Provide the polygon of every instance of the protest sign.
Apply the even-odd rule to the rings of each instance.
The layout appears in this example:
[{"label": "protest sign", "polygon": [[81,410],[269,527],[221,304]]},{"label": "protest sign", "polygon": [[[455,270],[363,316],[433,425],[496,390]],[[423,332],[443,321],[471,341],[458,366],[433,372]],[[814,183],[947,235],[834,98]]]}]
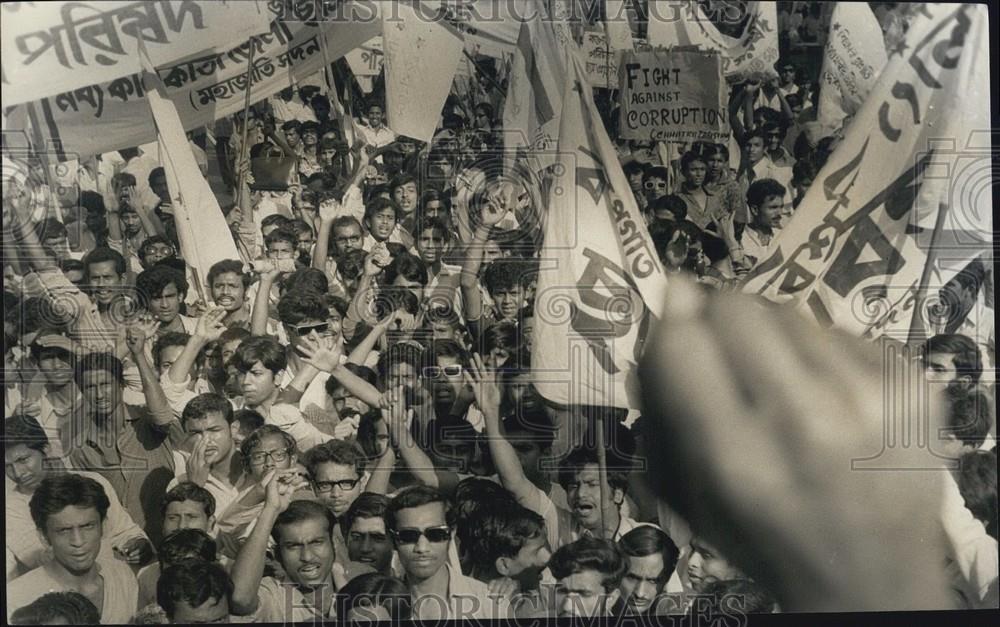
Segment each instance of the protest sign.
[{"label": "protest sign", "polygon": [[625,52],[620,71],[620,128],[623,138],[641,140],[676,141],[706,140],[723,141],[727,139],[730,132],[720,54],[695,51],[657,50],[655,51]]},{"label": "protest sign", "polygon": [[622,55],[621,51],[610,47],[608,37],[605,32],[597,30],[587,30],[584,35],[580,51],[584,60],[588,81],[591,86],[605,88],[618,88],[618,79],[619,65]]},{"label": "protest sign", "polygon": [[845,118],[856,114],[888,61],[880,25],[870,7],[863,3],[838,2],[832,16],[830,32],[824,52],[824,58],[819,83],[818,121],[825,128],[838,128]]},{"label": "protest sign", "polygon": [[378,75],[382,70],[384,60],[383,49],[383,43],[381,35],[373,38],[358,48],[354,49],[346,55],[346,59],[351,70],[355,76],[369,77]]},{"label": "protest sign", "polygon": [[236,2],[201,2],[182,0],[155,2],[15,2],[2,4],[2,82],[4,86],[1,104],[5,107],[128,76],[141,70],[137,54],[140,43],[144,45],[152,62],[157,66],[172,62],[195,51],[230,47],[268,29],[269,12],[255,0]]}]

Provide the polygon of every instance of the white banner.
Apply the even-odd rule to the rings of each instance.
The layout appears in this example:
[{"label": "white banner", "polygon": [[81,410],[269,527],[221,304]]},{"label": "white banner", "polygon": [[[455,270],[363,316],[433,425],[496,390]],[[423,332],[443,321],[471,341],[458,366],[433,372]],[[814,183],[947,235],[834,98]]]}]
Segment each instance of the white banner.
[{"label": "white banner", "polygon": [[[157,68],[186,131],[206,125],[219,118],[242,110],[247,82],[247,66],[251,45],[254,50],[253,69],[250,74],[251,102],[257,102],[290,85],[292,79],[301,80],[322,69],[324,63],[318,37],[325,36],[331,61],[338,59],[379,32],[382,26],[377,20],[359,24],[336,22],[322,24],[322,28],[301,23],[287,23],[275,20],[269,33],[253,37],[250,41],[229,50],[202,53],[196,57]],[[66,157],[86,156],[155,141],[156,135],[146,98],[148,87],[139,73],[110,82],[85,87],[44,99],[32,107],[32,124],[39,129],[48,145],[61,148]],[[93,132],[99,125],[101,132]]]},{"label": "white banner", "polygon": [[[722,55],[724,76],[733,83],[751,77],[775,76],[774,64],[779,57],[777,11],[775,2],[752,1],[745,3],[746,13],[741,10],[743,3],[713,3],[716,12],[708,16],[700,4],[693,0],[649,0],[648,40],[651,46],[675,47],[680,46],[696,46],[702,49],[718,51]],[[731,25],[734,32],[723,33],[715,23]]]},{"label": "white banner", "polygon": [[[916,311],[915,303],[930,249],[934,257],[926,291],[933,296],[961,266],[992,246],[992,194],[989,83],[989,34],[986,8],[974,5],[926,4],[899,46],[890,51],[890,61],[842,140],[816,179],[787,226],[775,238],[744,287],[746,291],[760,294],[772,301],[790,303],[810,313],[821,324],[843,328],[859,336],[878,337],[886,334],[904,340],[916,315],[916,329],[926,325],[928,310]],[[940,220],[943,205],[946,219]]]},{"label": "white banner", "polygon": [[141,42],[155,65],[159,66],[189,55],[194,51],[233,46],[253,35],[267,31],[270,17],[265,5],[255,0],[226,1],[163,0],[137,1],[41,2],[8,2],[0,5],[2,65],[3,107],[36,100],[85,86],[108,82],[139,72],[138,48]]},{"label": "white banner", "polygon": [[868,3],[838,2],[833,12],[819,81],[818,122],[826,128],[839,129],[844,119],[856,113],[875,84],[880,73],[887,63],[887,58],[881,28]]},{"label": "white banner", "polygon": [[534,383],[541,394],[555,403],[638,407],[636,367],[651,317],[659,312],[664,300],[666,279],[643,220],[586,83],[585,63],[574,53],[566,77],[560,121],[558,175],[551,186],[536,298],[532,368],[538,375]]},{"label": "white banner", "polygon": [[425,6],[400,2],[393,5],[394,11],[382,11],[388,124],[396,133],[429,143],[434,135],[464,47],[462,36],[444,20],[428,20]]},{"label": "white banner", "polygon": [[207,272],[214,263],[227,259],[240,259],[236,245],[217,200],[196,162],[176,108],[169,98],[162,80],[150,72],[145,75],[152,88],[148,93],[148,101],[158,134],[160,149],[160,160],[164,168],[171,197],[171,204],[182,256],[198,282],[199,295],[208,303],[206,286]]},{"label": "white banner", "polygon": [[371,77],[379,74],[382,70],[384,60],[383,45],[381,34],[366,42],[361,46],[353,50],[346,55],[346,59],[351,70],[355,76]]}]

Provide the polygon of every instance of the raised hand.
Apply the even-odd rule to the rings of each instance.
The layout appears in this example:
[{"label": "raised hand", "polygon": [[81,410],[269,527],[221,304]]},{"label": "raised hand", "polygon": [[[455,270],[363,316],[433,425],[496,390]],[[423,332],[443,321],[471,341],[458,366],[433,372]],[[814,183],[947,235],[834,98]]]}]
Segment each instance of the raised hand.
[{"label": "raised hand", "polygon": [[187,480],[199,486],[204,486],[210,474],[210,466],[207,460],[205,451],[207,444],[207,440],[203,435],[199,434],[195,436],[193,449],[191,454],[186,461],[186,470]]},{"label": "raised hand", "polygon": [[262,279],[274,281],[281,272],[281,271],[278,265],[275,261],[265,257],[253,261],[252,264],[253,271],[259,274]]},{"label": "raised hand", "polygon": [[126,341],[129,351],[135,356],[142,354],[148,339],[155,336],[161,324],[151,316],[145,315],[138,319],[126,328]]},{"label": "raised hand", "polygon": [[339,339],[332,336],[322,336],[318,340],[310,336],[304,336],[298,346],[299,352],[304,356],[303,361],[321,371],[332,372],[339,367],[343,350]]},{"label": "raised hand", "polygon": [[286,511],[293,499],[295,492],[309,486],[308,482],[298,475],[295,469],[272,470],[265,476],[262,482],[265,486],[265,507],[270,508],[279,513]]},{"label": "raised hand", "polygon": [[462,374],[466,383],[471,386],[475,396],[476,402],[482,412],[492,411],[499,412],[501,393],[497,378],[496,370],[485,365],[480,353],[473,353],[469,370]]},{"label": "raised hand", "polygon": [[227,327],[222,323],[226,315],[226,310],[220,307],[214,307],[208,311],[198,319],[195,332],[195,335],[209,342],[218,340]]},{"label": "raised hand", "polygon": [[331,198],[321,202],[319,206],[319,218],[325,222],[331,222],[337,218],[342,212],[342,207],[337,201]]}]

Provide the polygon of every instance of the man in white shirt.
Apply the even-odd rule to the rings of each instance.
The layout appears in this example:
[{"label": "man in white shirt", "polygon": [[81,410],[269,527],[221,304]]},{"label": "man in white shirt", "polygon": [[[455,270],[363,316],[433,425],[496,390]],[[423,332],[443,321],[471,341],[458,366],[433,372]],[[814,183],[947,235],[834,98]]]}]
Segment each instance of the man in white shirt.
[{"label": "man in white shirt", "polygon": [[391,129],[384,125],[384,111],[382,105],[375,102],[369,104],[366,112],[367,116],[368,124],[357,126],[366,144],[372,148],[380,148],[393,142],[396,138],[396,134]]}]

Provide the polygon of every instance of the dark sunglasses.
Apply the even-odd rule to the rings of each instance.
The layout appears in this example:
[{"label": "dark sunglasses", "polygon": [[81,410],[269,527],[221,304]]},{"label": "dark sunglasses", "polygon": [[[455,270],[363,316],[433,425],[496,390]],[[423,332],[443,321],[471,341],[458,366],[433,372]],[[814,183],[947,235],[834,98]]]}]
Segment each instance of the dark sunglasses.
[{"label": "dark sunglasses", "polygon": [[305,336],[309,334],[313,331],[315,331],[320,334],[325,334],[329,328],[329,323],[316,323],[318,324],[298,326],[293,327],[298,336]]},{"label": "dark sunglasses", "polygon": [[426,537],[429,542],[437,544],[448,542],[451,538],[451,529],[447,526],[442,526],[423,529],[409,528],[399,529],[392,532],[397,542],[405,545],[418,543],[421,536]]}]

